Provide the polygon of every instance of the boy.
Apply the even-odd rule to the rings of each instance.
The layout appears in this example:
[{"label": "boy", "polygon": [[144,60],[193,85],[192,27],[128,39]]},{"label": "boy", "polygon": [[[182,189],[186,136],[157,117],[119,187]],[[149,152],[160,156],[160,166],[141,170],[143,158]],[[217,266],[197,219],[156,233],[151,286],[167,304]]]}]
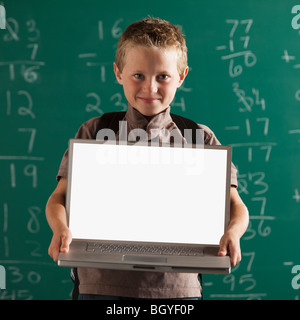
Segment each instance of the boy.
[{"label": "boy", "polygon": [[[187,58],[187,50],[184,38],[178,28],[166,21],[148,18],[130,25],[125,31],[119,41],[114,69],[117,80],[123,87],[128,104],[128,109],[124,118],[127,122],[127,132],[137,128],[142,128],[148,133],[148,139],[157,139],[162,142],[169,142],[170,132],[175,130],[185,143],[185,139],[171,117],[170,112],[170,105],[175,95],[177,88],[181,86],[188,73]],[[196,274],[180,273],[167,273],[135,271],[106,270],[82,268],[78,268],[79,288],[81,299],[90,299],[97,298],[102,299],[123,297],[138,298],[192,298],[201,296],[201,288]],[[64,156],[57,176],[58,184],[48,201],[46,208],[46,214],[48,222],[53,232],[53,236],[49,249],[49,255],[57,262],[59,252],[68,252],[72,237],[71,233],[67,226],[65,206],[67,163],[67,151]],[[231,214],[230,223],[224,235],[220,240],[220,249],[218,255],[223,256],[229,254],[232,267],[241,261],[241,254],[239,241],[248,226],[248,211],[236,191],[237,181],[235,168],[232,164],[231,193]],[[100,117],[96,117],[89,120],[82,125],[75,138],[94,139]],[[204,143],[209,144],[220,144],[211,130],[205,126],[199,125],[204,131]],[[157,137],[153,136],[153,132],[157,132]]]}]

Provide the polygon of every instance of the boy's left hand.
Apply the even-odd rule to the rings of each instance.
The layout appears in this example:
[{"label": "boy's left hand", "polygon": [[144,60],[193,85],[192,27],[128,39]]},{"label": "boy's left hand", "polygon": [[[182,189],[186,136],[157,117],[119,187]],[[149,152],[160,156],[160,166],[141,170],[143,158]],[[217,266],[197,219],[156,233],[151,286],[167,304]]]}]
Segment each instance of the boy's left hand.
[{"label": "boy's left hand", "polygon": [[235,236],[233,232],[230,232],[229,230],[225,232],[220,241],[220,249],[218,253],[219,256],[225,256],[228,254],[230,257],[231,266],[233,267],[241,261],[241,256],[240,241],[239,237]]},{"label": "boy's left hand", "polygon": [[233,267],[241,261],[240,239],[243,235],[247,228],[249,221],[249,216],[248,211],[246,207],[240,197],[235,187],[232,186],[230,190],[230,221],[226,231],[225,232],[220,241],[220,249],[218,253],[219,256],[224,256],[229,255],[230,257],[231,266]]}]

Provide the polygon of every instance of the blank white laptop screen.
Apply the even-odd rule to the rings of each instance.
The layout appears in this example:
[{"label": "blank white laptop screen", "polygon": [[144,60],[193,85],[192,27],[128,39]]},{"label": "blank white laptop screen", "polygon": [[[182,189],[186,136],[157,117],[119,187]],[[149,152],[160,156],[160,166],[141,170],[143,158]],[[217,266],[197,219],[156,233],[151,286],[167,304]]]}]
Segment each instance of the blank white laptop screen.
[{"label": "blank white laptop screen", "polygon": [[71,177],[68,177],[69,207],[69,225],[74,239],[110,240],[202,244],[219,244],[220,239],[224,232],[227,164],[227,149],[176,148],[152,146],[85,143],[79,141],[73,144],[73,153],[71,161]]}]

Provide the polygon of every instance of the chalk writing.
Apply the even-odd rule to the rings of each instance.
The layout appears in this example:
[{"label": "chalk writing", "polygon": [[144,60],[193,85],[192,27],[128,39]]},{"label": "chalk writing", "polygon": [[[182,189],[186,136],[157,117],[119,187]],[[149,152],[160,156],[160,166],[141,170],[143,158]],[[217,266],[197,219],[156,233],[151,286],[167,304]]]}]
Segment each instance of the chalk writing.
[{"label": "chalk writing", "polygon": [[[277,147],[278,142],[268,140],[272,126],[272,120],[269,114],[269,108],[262,89],[248,82],[242,86],[242,80],[238,81],[232,82],[232,92],[235,102],[232,106],[240,116],[224,127],[225,132],[232,133],[232,137],[238,137],[242,142],[231,143],[233,153],[238,160],[235,164],[239,167],[239,162],[248,164],[246,173],[238,171],[238,191],[250,211],[250,219],[248,227],[241,241],[250,242],[258,238],[262,239],[272,236],[273,221],[277,218],[268,212],[268,199],[270,187],[269,178],[264,168],[271,162],[273,149]],[[227,19],[224,26],[228,27],[228,44],[217,46],[216,50],[223,53],[220,60],[229,62],[228,78],[241,78],[247,68],[253,68],[257,62],[256,54],[250,49],[252,40],[250,33],[254,25],[254,19]],[[245,299],[261,299],[267,297],[267,292],[256,291],[258,281],[254,267],[259,250],[251,252],[242,252],[242,256],[248,258],[248,264],[243,261],[233,269],[231,274],[224,276],[222,281],[227,289],[227,293],[213,293],[210,297],[230,299],[234,298]],[[283,59],[288,62],[296,59],[289,55],[285,51]],[[251,170],[253,164],[255,164],[255,170]],[[257,164],[262,164],[261,170]]]},{"label": "chalk writing", "polygon": [[[0,292],[0,299],[33,299],[33,294],[27,289],[28,285],[39,285],[42,279],[41,272],[34,267],[27,269],[25,260],[13,260],[22,252],[21,256],[27,259],[31,258],[40,259],[45,256],[39,237],[41,230],[40,218],[42,218],[40,206],[35,203],[41,201],[34,195],[39,186],[39,164],[45,162],[45,156],[36,155],[36,142],[39,132],[35,124],[39,117],[34,95],[31,91],[36,83],[41,80],[40,76],[45,62],[39,59],[39,42],[41,38],[41,33],[35,20],[30,18],[23,22],[9,16],[6,25],[6,31],[0,34],[1,46],[12,49],[17,45],[21,44],[24,50],[15,50],[15,57],[1,58],[0,65],[2,75],[6,78],[0,90],[0,116],[15,125],[9,127],[10,131],[1,133],[3,135],[16,137],[16,141],[10,139],[11,145],[2,149],[0,156],[0,173],[3,178],[2,182],[6,187],[6,192],[0,204],[0,222],[1,227],[0,240],[0,255],[2,259],[1,264],[5,265],[8,282],[5,290]],[[21,197],[25,190],[30,192],[32,204],[26,204],[27,199]],[[16,198],[15,202],[9,200],[10,192],[15,199],[15,191],[23,200]],[[15,238],[16,222],[22,233]],[[22,124],[18,125],[19,118]],[[17,237],[18,247],[15,242]]]},{"label": "chalk writing", "polygon": [[[295,61],[296,60],[296,56],[292,55],[289,55],[287,48],[286,50],[285,48],[283,56],[280,58],[283,60],[288,64],[292,61]],[[300,64],[298,63],[294,64],[293,63],[293,68],[296,69],[300,68]]]},{"label": "chalk writing", "polygon": [[234,81],[233,86],[233,91],[236,95],[238,99],[238,102],[242,104],[244,106],[237,109],[241,112],[251,112],[254,105],[256,106],[260,106],[261,110],[263,111],[266,109],[265,100],[266,99],[260,98],[259,91],[258,89],[252,88],[252,96],[250,95],[246,96],[246,95],[245,91],[239,88],[239,83]]},{"label": "chalk writing", "polygon": [[297,187],[294,191],[294,195],[292,196],[292,200],[293,198],[298,204],[300,201],[300,196],[298,188]]},{"label": "chalk writing", "polygon": [[[241,57],[243,58],[244,66],[248,67],[253,67],[257,61],[256,57],[251,50],[248,50],[250,39],[249,32],[251,28],[253,23],[253,19],[240,20],[234,19],[229,19],[225,21],[229,26],[232,25],[229,34],[229,42],[228,46],[226,45],[217,46],[216,50],[220,51],[229,49],[229,53],[222,56],[221,60],[229,60],[229,76],[233,78],[241,75],[243,71],[243,66],[240,64],[235,64],[237,60]],[[240,49],[242,51],[236,51],[236,47]],[[241,30],[245,33],[236,32]]]}]

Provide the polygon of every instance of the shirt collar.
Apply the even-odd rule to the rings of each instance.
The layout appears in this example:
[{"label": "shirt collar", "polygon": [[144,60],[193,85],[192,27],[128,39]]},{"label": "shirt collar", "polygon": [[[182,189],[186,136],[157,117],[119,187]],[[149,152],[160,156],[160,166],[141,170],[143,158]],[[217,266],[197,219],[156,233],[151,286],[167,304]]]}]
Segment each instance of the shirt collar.
[{"label": "shirt collar", "polygon": [[179,140],[185,140],[182,136],[181,132],[173,121],[170,112],[170,106],[163,111],[152,117],[146,117],[136,109],[129,104],[128,106],[128,110],[125,115],[124,120],[127,121],[127,134],[131,133],[131,138],[135,141],[137,135],[140,138],[139,132],[133,131],[131,130],[138,129],[142,129],[146,131],[148,141],[157,141],[166,143],[170,141],[170,134],[172,130],[173,137],[177,135]]},{"label": "shirt collar", "polygon": [[170,115],[170,107],[166,108],[165,110],[150,118],[145,117],[145,116],[136,109],[134,108],[129,104],[128,107],[128,111],[126,112],[125,119],[128,123],[128,124],[131,129],[139,128],[143,129],[148,133],[149,133],[151,129],[160,129],[168,127],[171,123],[173,123],[172,119]]}]

